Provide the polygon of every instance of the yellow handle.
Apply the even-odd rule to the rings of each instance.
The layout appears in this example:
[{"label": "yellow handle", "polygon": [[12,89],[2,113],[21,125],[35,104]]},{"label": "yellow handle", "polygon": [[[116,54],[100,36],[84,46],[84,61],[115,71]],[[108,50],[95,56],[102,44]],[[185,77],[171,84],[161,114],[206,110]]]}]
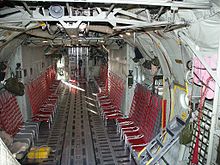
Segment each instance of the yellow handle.
[{"label": "yellow handle", "polygon": [[153,158],[152,158],[145,164],[148,165],[153,161]]},{"label": "yellow handle", "polygon": [[145,147],[138,153],[138,157],[139,159],[141,155],[146,149],[146,147]]}]

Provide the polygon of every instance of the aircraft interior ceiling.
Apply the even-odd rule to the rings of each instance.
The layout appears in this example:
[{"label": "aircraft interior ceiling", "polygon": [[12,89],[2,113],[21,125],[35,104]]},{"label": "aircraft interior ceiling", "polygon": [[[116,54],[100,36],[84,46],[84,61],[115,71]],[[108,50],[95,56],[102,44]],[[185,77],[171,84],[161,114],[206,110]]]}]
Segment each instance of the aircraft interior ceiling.
[{"label": "aircraft interior ceiling", "polygon": [[[108,65],[108,73],[119,76],[126,84],[124,102],[122,105],[123,114],[128,115],[131,107],[133,96],[135,92],[135,84],[141,84],[157,92],[166,102],[167,111],[165,115],[167,122],[177,114],[185,119],[190,115],[198,116],[198,112],[192,113],[188,110],[193,107],[198,107],[203,91],[205,94],[205,102],[204,107],[209,110],[211,109],[210,118],[209,136],[207,138],[209,143],[205,157],[205,162],[199,163],[208,165],[216,164],[215,160],[220,159],[220,154],[214,146],[219,145],[220,127],[219,122],[220,114],[218,111],[220,103],[219,95],[220,79],[220,0],[109,0],[109,1],[97,0],[0,0],[0,62],[6,63],[9,67],[6,74],[7,78],[11,76],[11,72],[17,72],[15,66],[20,63],[22,68],[28,72],[33,72],[32,76],[22,79],[25,85],[36,77],[45,69],[49,66],[57,62],[57,67],[63,69],[66,75],[67,70],[64,65],[67,56],[76,51],[80,51],[85,54],[85,62],[88,66],[85,71],[90,77],[99,75],[100,65],[103,63]],[[181,145],[174,144],[172,152],[168,152],[166,158],[171,165],[177,161],[184,164],[187,162],[181,160],[188,159],[190,153],[193,156],[191,148],[186,149]],[[25,109],[27,108],[22,98],[17,98],[20,100],[19,105]],[[23,116],[27,119],[31,114],[23,109]],[[128,76],[132,76],[134,83],[129,86]],[[136,57],[139,55],[143,57]],[[178,155],[180,152],[182,156]]]}]

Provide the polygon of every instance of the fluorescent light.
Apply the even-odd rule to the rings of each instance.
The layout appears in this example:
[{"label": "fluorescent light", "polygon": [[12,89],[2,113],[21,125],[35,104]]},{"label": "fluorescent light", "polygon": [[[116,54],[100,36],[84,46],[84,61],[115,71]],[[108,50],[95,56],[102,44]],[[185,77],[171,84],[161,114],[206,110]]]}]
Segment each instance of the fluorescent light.
[{"label": "fluorescent light", "polygon": [[95,114],[99,114],[97,112],[91,109],[87,108],[87,110]]},{"label": "fluorescent light", "polygon": [[92,99],[91,97],[83,96],[86,98],[93,101],[96,101],[96,99]]},{"label": "fluorescent light", "polygon": [[49,43],[48,42],[47,40],[45,40],[41,42],[45,43]]},{"label": "fluorescent light", "polygon": [[129,36],[132,34],[129,32],[124,33]]},{"label": "fluorescent light", "polygon": [[87,101],[85,101],[85,103],[90,105],[94,107],[95,107],[95,105]]},{"label": "fluorescent light", "polygon": [[123,38],[123,35],[121,34],[118,35],[122,38]]},{"label": "fluorescent light", "polygon": [[86,91],[84,89],[70,83],[66,82],[62,80],[61,80],[64,84],[72,88],[79,89],[77,90]]},{"label": "fluorescent light", "polygon": [[79,26],[80,31],[84,31],[86,29],[87,25],[88,24],[83,23],[82,22]]}]

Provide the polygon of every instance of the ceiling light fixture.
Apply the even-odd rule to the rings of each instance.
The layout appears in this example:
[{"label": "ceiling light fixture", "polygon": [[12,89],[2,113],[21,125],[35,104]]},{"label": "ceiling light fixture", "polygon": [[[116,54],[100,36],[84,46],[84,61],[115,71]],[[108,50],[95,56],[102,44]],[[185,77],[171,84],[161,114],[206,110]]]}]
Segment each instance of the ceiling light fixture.
[{"label": "ceiling light fixture", "polygon": [[75,38],[77,36],[73,34],[69,36],[72,38]]},{"label": "ceiling light fixture", "polygon": [[88,24],[82,23],[79,25],[79,30],[82,31],[84,31],[86,29],[87,25]]},{"label": "ceiling light fixture", "polygon": [[130,36],[132,34],[129,32],[124,33],[128,36]]}]

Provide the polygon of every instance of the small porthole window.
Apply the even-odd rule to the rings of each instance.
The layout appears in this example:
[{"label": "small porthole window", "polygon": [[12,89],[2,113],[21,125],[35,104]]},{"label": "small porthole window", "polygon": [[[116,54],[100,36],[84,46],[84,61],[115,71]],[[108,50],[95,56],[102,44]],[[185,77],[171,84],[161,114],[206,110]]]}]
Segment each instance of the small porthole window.
[{"label": "small porthole window", "polygon": [[33,69],[31,67],[30,69],[30,75],[34,74],[33,73]]},{"label": "small porthole window", "polygon": [[27,75],[27,71],[28,70],[24,69],[24,77],[28,76]]}]

